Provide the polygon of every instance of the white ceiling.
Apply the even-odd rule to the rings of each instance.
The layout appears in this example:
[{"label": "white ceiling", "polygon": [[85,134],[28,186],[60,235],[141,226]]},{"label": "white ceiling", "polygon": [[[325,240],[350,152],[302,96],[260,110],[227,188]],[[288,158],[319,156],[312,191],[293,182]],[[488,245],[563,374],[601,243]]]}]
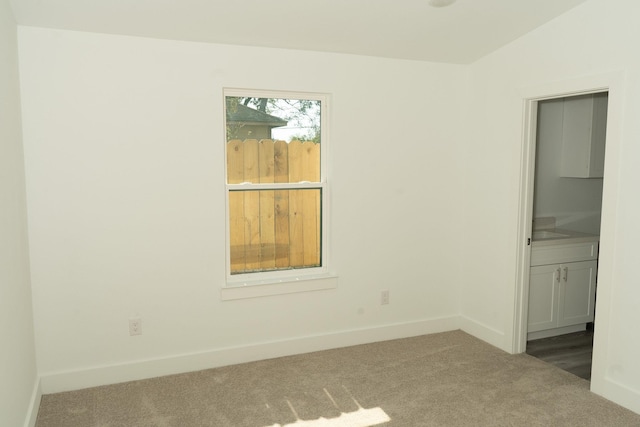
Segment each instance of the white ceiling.
[{"label": "white ceiling", "polygon": [[346,53],[395,58],[455,63],[471,63],[585,1],[581,0],[459,0],[450,7],[432,8],[426,0],[133,0],[11,0],[17,22],[22,25],[181,40]]}]

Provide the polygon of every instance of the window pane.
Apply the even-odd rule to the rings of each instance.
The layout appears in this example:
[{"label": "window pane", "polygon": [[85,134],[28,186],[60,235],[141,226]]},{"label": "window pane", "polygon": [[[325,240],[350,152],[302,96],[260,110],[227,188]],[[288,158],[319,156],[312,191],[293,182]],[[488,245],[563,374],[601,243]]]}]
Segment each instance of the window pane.
[{"label": "window pane", "polygon": [[244,182],[257,183],[293,183],[303,181],[320,182],[320,146],[321,102],[317,100],[309,100],[273,98],[232,97],[226,96],[227,165],[227,182],[231,184]]},{"label": "window pane", "polygon": [[236,274],[260,271],[283,270],[321,266],[321,189],[302,189],[298,190],[267,190],[229,191],[230,240],[231,274]]}]

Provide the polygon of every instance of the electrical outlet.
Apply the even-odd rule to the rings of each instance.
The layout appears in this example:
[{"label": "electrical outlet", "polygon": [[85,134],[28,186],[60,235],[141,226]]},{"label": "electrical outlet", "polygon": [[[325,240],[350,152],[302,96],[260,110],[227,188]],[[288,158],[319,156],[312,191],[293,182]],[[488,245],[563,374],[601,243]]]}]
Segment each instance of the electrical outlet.
[{"label": "electrical outlet", "polygon": [[141,323],[141,318],[130,318],[129,321],[129,332],[131,336],[137,335],[141,335],[142,334]]},{"label": "electrical outlet", "polygon": [[381,305],[385,305],[389,304],[389,290],[385,290],[381,291]]}]

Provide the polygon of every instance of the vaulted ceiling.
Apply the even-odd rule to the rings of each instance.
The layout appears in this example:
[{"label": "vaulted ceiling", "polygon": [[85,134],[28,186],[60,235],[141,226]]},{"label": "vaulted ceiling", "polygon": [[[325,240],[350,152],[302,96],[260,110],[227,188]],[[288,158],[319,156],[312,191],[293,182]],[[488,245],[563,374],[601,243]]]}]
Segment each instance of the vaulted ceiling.
[{"label": "vaulted ceiling", "polygon": [[450,7],[432,8],[426,0],[135,0],[11,0],[17,22],[21,25],[168,39],[356,54],[403,59],[456,63],[470,63],[508,43],[585,1],[581,0],[458,0]]}]

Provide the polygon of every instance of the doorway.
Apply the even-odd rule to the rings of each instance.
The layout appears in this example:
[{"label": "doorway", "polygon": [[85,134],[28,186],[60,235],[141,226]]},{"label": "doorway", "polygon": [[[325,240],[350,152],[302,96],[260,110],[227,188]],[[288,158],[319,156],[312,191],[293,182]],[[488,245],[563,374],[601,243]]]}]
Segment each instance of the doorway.
[{"label": "doorway", "polygon": [[[588,94],[550,99],[538,102],[534,169],[532,254],[530,274],[527,341],[526,352],[585,379],[590,380],[597,269],[597,244],[600,233],[608,92],[597,92]],[[586,247],[590,251],[574,255],[575,251],[584,251]],[[572,243],[590,239],[592,243]],[[545,255],[545,260],[540,261],[540,255]]]},{"label": "doorway", "polygon": [[624,73],[613,72],[604,74],[580,77],[572,80],[550,82],[521,89],[523,104],[523,122],[520,188],[516,248],[516,274],[514,292],[512,343],[512,353],[523,353],[526,349],[528,326],[529,281],[533,216],[534,175],[538,113],[538,104],[543,101],[601,92],[609,92],[606,140],[605,167],[603,181],[602,210],[598,264],[597,310],[593,341],[592,390],[602,392],[604,385],[608,359],[607,347],[609,340],[607,332],[612,314],[610,305],[613,285],[617,189],[620,185],[616,172],[619,162],[622,110],[625,90]]}]

